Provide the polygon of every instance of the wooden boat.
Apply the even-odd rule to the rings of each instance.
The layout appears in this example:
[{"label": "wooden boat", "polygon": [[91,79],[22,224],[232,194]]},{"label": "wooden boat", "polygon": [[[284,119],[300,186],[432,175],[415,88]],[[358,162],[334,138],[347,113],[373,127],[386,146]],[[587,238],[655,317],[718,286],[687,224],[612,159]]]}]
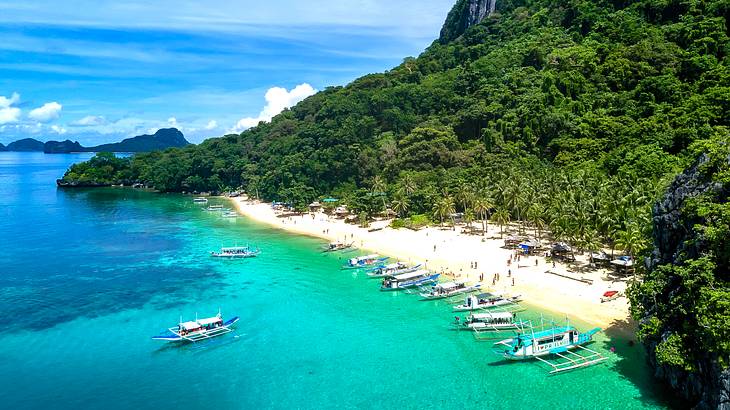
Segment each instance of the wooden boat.
[{"label": "wooden boat", "polygon": [[206,198],[202,197],[195,197],[197,198],[193,198],[193,202],[196,203],[206,203],[209,201]]},{"label": "wooden boat", "polygon": [[352,248],[353,244],[353,242],[349,243],[337,242],[333,242],[331,243],[330,243],[325,247],[324,252],[334,252],[348,249]]},{"label": "wooden boat", "polygon": [[422,269],[412,272],[406,273],[383,279],[381,286],[381,291],[389,291],[405,289],[422,286],[435,283],[438,281],[440,274],[436,273],[432,273],[427,270]]},{"label": "wooden boat", "polygon": [[206,211],[215,212],[219,212],[230,211],[230,209],[228,208],[226,208],[222,205],[210,205],[206,208],[205,209]]},{"label": "wooden boat", "polygon": [[256,249],[254,250],[247,246],[226,247],[222,248],[217,252],[211,252],[211,257],[226,258],[244,258],[257,257],[261,250]]},{"label": "wooden boat", "polygon": [[476,291],[482,286],[479,284],[469,286],[465,282],[455,282],[450,282],[435,284],[429,292],[421,293],[422,298],[429,300],[441,299]]},{"label": "wooden boat", "polygon": [[475,313],[468,316],[462,320],[456,316],[455,324],[459,329],[477,331],[493,331],[516,330],[523,329],[527,322],[519,321],[513,312],[486,312],[482,313]]},{"label": "wooden boat", "polygon": [[[569,324],[565,326],[554,326],[544,330],[536,331],[532,328],[523,334],[518,333],[515,337],[503,340],[495,343],[495,353],[499,354],[509,360],[517,360],[536,359],[552,368],[551,374],[588,366],[598,363],[608,358],[599,353],[583,346],[592,341],[593,336],[600,331],[600,328],[594,328],[585,333],[581,333]],[[545,357],[556,358],[557,362],[545,359]]]},{"label": "wooden boat", "polygon": [[366,255],[349,259],[347,263],[341,269],[359,269],[364,268],[371,267],[383,264],[390,257],[382,257],[376,254]]},{"label": "wooden boat", "polygon": [[601,303],[613,300],[619,298],[621,295],[620,291],[612,290],[604,293],[601,298]]},{"label": "wooden boat", "polygon": [[522,300],[520,296],[507,297],[499,295],[495,295],[490,293],[483,293],[481,294],[467,296],[464,304],[454,306],[454,311],[469,311],[495,308],[518,304]]},{"label": "wooden boat", "polygon": [[181,318],[177,326],[168,328],[168,332],[151,338],[157,340],[171,342],[180,342],[184,341],[195,342],[205,340],[225,334],[233,331],[232,327],[239,319],[239,317],[234,317],[224,322],[221,314],[219,311],[216,316],[192,321],[183,322]]},{"label": "wooden boat", "polygon": [[416,271],[420,269],[422,265],[421,263],[409,267],[409,266],[402,262],[398,262],[390,264],[373,268],[368,271],[367,275],[372,278],[385,277],[390,277],[405,273],[408,273]]}]

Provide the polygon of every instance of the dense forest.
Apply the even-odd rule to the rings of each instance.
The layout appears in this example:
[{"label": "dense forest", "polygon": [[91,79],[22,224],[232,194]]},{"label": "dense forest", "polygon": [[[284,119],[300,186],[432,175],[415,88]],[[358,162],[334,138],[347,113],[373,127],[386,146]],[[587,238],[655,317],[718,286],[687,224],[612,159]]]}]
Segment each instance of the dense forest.
[{"label": "dense forest", "polygon": [[[105,156],[72,167],[63,179],[115,183],[142,183],[164,192],[221,191],[240,188],[263,199],[287,201],[300,208],[322,196],[336,196],[365,217],[390,209],[398,214],[401,225],[427,220],[440,222],[456,211],[464,212],[467,219],[484,220],[499,225],[514,219],[524,221],[525,230],[550,230],[555,237],[589,250],[605,244],[638,257],[648,251],[652,242],[652,206],[679,173],[694,163],[701,151],[721,151],[729,139],[730,79],[728,31],[730,4],[725,0],[573,0],[558,2],[543,0],[498,0],[496,11],[472,26],[465,27],[468,0],[459,0],[442,30],[442,37],[416,58],[408,58],[388,72],[364,76],[343,87],[330,87],[246,132],[208,140],[199,145],[117,159]],[[634,287],[635,316],[642,320],[640,336],[657,340],[657,362],[689,369],[709,349],[727,365],[730,354],[728,305],[727,258],[710,246],[708,259],[698,258],[681,267],[648,270],[646,283]],[[651,307],[665,278],[692,275],[700,269],[713,280],[695,288],[688,302]],[[714,221],[701,230],[712,240],[725,234],[717,220],[727,222],[727,206],[715,196],[686,210]],[[682,325],[669,316],[679,314],[686,318]],[[685,270],[671,276],[667,269]],[[695,300],[716,301],[698,305]]]}]

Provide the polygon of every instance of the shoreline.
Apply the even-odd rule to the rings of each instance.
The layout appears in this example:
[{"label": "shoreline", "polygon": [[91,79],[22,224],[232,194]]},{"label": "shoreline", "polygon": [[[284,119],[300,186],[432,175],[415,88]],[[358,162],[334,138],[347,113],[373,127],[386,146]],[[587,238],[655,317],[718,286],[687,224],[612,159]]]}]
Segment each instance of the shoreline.
[{"label": "shoreline", "polygon": [[[635,325],[629,314],[629,303],[625,296],[602,304],[600,297],[606,290],[616,290],[625,295],[626,281],[614,281],[606,275],[607,269],[584,270],[583,265],[587,263],[584,255],[576,255],[577,263],[573,266],[558,262],[555,267],[542,256],[520,256],[519,261],[508,262],[515,250],[504,249],[498,227],[490,226],[486,236],[465,234],[460,232],[460,227],[450,228],[429,227],[417,231],[389,228],[387,220],[373,222],[369,230],[320,213],[306,213],[300,216],[280,217],[268,203],[253,202],[239,198],[228,198],[235,206],[238,213],[255,221],[293,233],[332,241],[353,242],[353,247],[363,251],[367,250],[410,263],[424,262],[430,270],[440,272],[446,277],[482,284],[483,289],[507,295],[522,295],[525,304],[555,314],[555,318],[566,316],[599,327],[611,337],[616,336],[634,340]],[[594,281],[590,284],[572,279],[581,277]]]}]

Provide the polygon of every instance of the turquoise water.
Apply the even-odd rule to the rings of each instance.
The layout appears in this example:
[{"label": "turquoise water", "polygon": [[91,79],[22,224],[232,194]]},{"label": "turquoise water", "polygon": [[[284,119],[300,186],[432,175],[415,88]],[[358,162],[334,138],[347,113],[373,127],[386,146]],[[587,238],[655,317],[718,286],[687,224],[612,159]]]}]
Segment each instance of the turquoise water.
[{"label": "turquoise water", "polygon": [[[669,405],[664,392],[653,385],[640,347],[603,335],[591,346],[609,356],[608,363],[555,376],[533,363],[506,363],[490,352],[491,343],[475,340],[470,333],[449,330],[453,317],[448,304],[436,301],[422,302],[414,295],[378,292],[378,283],[354,272],[338,270],[344,255],[319,253],[321,241],[287,234],[243,219],[227,220],[206,212],[185,196],[147,193],[128,189],[56,190],[53,182],[69,164],[88,158],[87,154],[57,156],[31,153],[0,153],[0,227],[2,271],[0,278],[0,407],[16,409],[96,409],[207,408],[230,409],[279,408],[463,408],[608,409],[663,408]],[[183,317],[212,316],[219,307],[225,316],[241,316],[237,332],[203,343],[173,347],[149,338]],[[216,261],[206,256],[210,250],[233,244],[254,244],[263,250],[261,257],[242,261]]]}]

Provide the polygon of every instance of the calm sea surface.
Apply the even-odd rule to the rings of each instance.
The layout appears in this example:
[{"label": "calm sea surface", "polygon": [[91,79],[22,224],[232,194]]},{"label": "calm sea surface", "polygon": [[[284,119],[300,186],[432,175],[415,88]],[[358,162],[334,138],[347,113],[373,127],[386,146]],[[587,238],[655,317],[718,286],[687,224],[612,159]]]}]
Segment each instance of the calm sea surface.
[{"label": "calm sea surface", "polygon": [[[416,295],[379,292],[377,280],[339,268],[345,256],[320,253],[323,242],[277,231],[241,218],[230,220],[202,210],[186,196],[157,194],[125,189],[57,190],[54,182],[70,164],[89,158],[89,154],[47,155],[36,153],[0,153],[0,409],[105,409],[214,408],[218,409],[297,408],[410,408],[461,409],[469,408],[596,409],[664,408],[670,404],[653,384],[640,347],[602,334],[592,346],[610,357],[605,364],[551,377],[536,363],[506,363],[490,351],[491,342],[476,341],[470,333],[449,330],[454,315],[446,302],[421,302]],[[183,318],[211,316],[220,308],[225,317],[241,316],[236,332],[204,343],[173,346],[149,338]],[[253,244],[263,249],[261,257],[243,261],[215,261],[208,256],[208,251],[234,244]]]}]

